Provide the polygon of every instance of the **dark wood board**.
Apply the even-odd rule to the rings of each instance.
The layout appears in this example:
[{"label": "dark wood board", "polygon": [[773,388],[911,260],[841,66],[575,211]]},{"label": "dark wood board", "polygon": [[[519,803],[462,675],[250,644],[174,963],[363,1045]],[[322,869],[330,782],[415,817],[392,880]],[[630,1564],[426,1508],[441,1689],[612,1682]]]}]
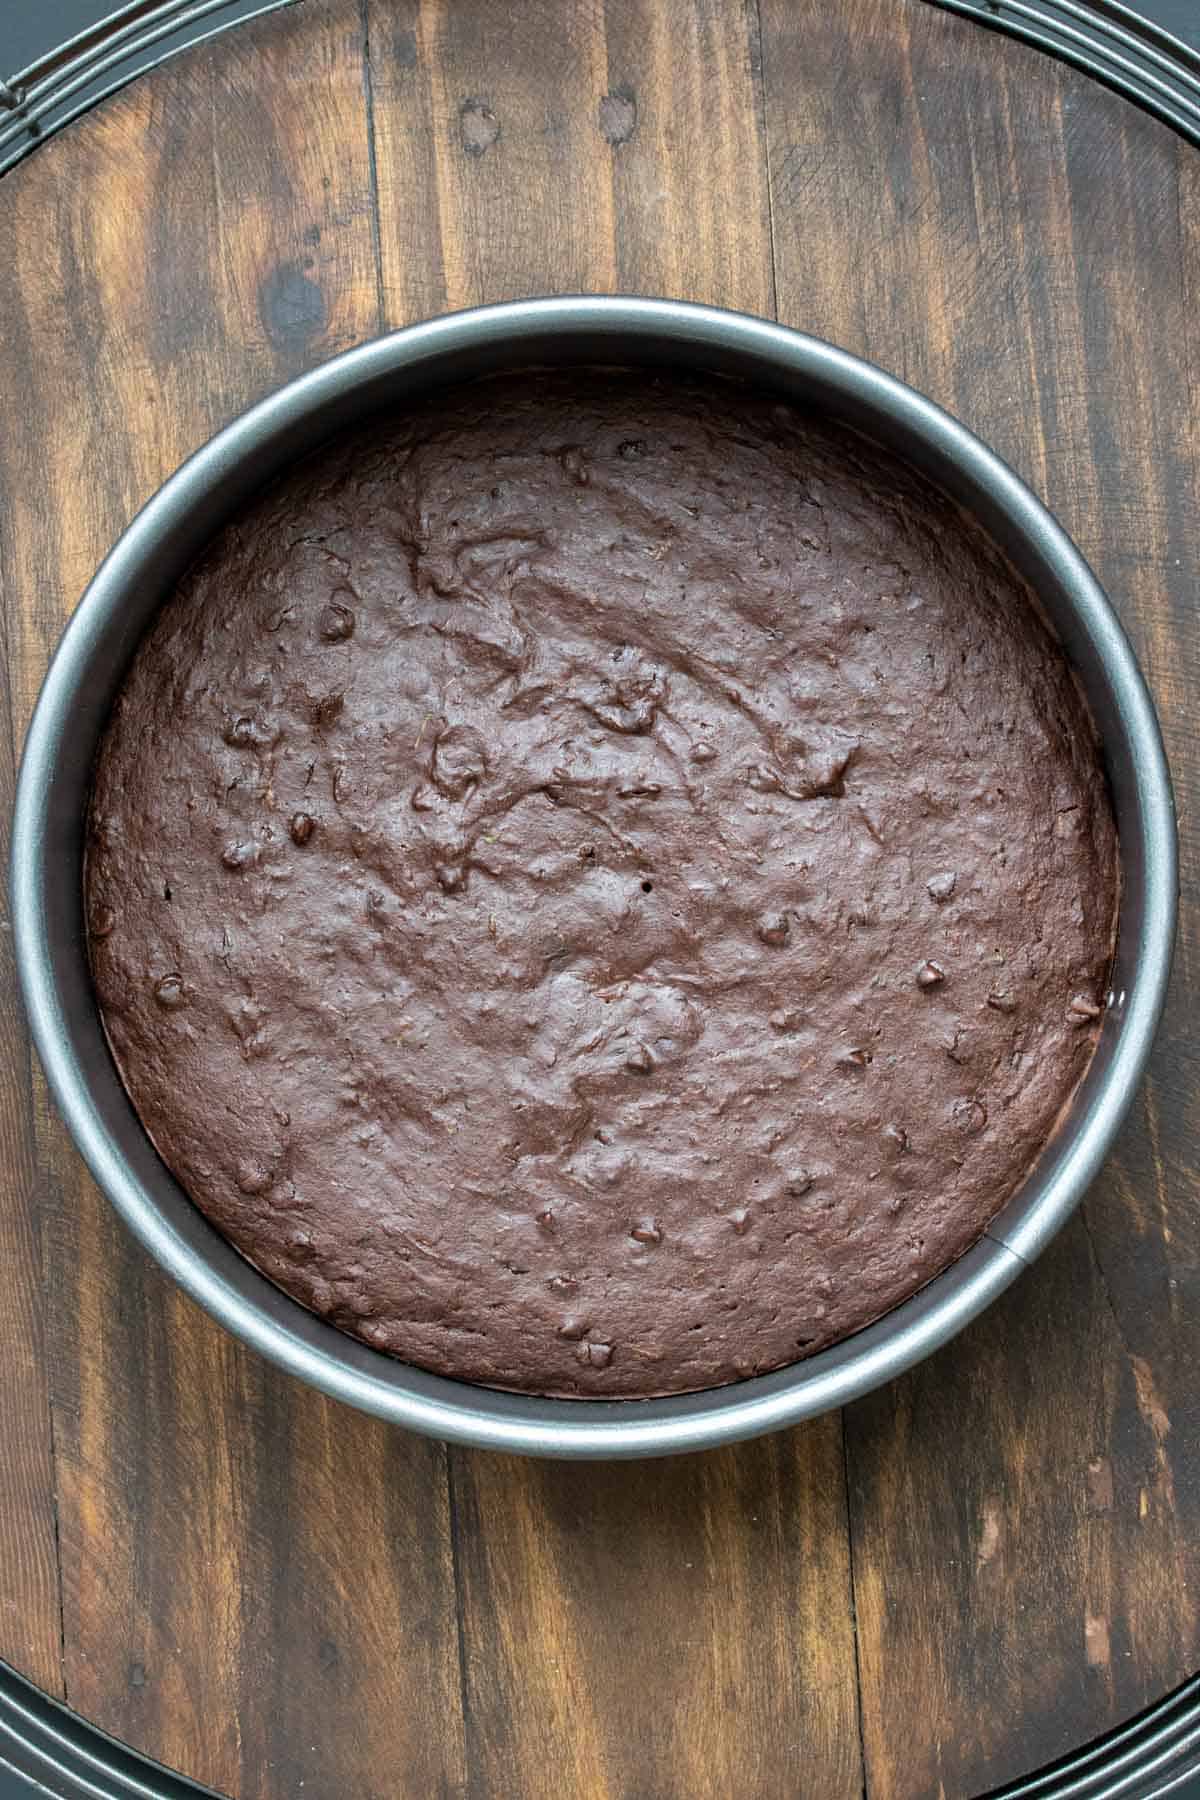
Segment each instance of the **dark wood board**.
[{"label": "dark wood board", "polygon": [[0,579],[4,616],[0,816],[9,816],[13,757],[56,635],[98,560],[145,496],[224,420],[295,372],[403,321],[486,299],[580,289],[673,293],[777,315],[868,355],[956,410],[1045,494],[1108,584],[1156,689],[1180,800],[1185,902],[1173,997],[1146,1090],[1103,1179],[1049,1254],[981,1321],[923,1368],[840,1417],[723,1453],[625,1468],[537,1465],[418,1442],[318,1399],[235,1346],[144,1260],[83,1174],[30,1061],[4,936],[0,957],[0,1653],[104,1727],[239,1799],[505,1794],[635,1800],[792,1794],[957,1800],[1029,1770],[1130,1715],[1200,1667],[1200,1121],[1197,573],[1200,561],[1200,158],[1167,130],[1082,75],[913,0],[522,0],[305,0],[167,63],[54,139],[0,182]]}]

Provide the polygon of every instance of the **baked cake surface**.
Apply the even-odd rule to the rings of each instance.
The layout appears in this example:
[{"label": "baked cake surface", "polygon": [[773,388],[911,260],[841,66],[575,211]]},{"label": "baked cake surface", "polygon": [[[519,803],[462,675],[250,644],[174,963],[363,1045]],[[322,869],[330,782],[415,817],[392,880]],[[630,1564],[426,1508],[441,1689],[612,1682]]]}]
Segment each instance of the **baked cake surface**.
[{"label": "baked cake surface", "polygon": [[86,875],[91,956],[106,1027],[126,1087],[161,1155],[211,1221],[283,1289],[372,1345],[446,1375],[547,1394],[644,1395],[708,1387],[791,1362],[859,1328],[911,1293],[970,1245],[1028,1172],[1090,1059],[1103,1006],[1118,890],[1115,833],[1092,730],[1074,682],[1015,575],[951,503],[859,439],[735,387],[576,371],[484,382],[360,430],[288,474],[213,543],[160,614],[135,657],[97,761]]}]

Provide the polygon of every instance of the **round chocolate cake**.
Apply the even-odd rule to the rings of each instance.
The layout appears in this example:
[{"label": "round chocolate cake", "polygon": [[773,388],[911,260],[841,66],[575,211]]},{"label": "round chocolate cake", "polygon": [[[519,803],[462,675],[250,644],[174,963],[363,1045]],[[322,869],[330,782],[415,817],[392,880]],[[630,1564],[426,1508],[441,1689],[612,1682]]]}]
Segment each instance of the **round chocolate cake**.
[{"label": "round chocolate cake", "polygon": [[1104,1003],[1117,903],[1117,841],[1091,723],[1068,669],[1015,574],[955,506],[861,439],[732,385],[580,371],[486,381],[361,428],[287,475],[210,545],[137,651],[95,772],[86,879],[92,962],[107,1031],[128,1092],[162,1157],[206,1215],[261,1271],[316,1312],[398,1358],[475,1382],[552,1395],[645,1396],[713,1386],[793,1361],[863,1326],[921,1286],[976,1240],[1036,1161],[1091,1056]]}]

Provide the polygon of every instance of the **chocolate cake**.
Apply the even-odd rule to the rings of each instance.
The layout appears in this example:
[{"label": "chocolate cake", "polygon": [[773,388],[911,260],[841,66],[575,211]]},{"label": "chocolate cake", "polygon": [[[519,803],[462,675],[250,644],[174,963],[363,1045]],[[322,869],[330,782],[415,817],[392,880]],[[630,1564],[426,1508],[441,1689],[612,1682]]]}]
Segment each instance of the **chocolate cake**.
[{"label": "chocolate cake", "polygon": [[456,1378],[550,1395],[644,1396],[709,1387],[792,1362],[860,1328],[919,1288],[976,1240],[1033,1165],[1091,1057],[1104,1004],[1117,898],[1116,836],[1092,727],[1071,675],[1018,577],[956,507],[865,440],[732,385],[581,371],[480,382],[363,427],[290,472],[212,542],[139,648],[104,740],[95,779],[85,883],[92,963],[109,1040],[131,1098],[164,1160],[209,1219],[278,1286],[377,1349]]}]

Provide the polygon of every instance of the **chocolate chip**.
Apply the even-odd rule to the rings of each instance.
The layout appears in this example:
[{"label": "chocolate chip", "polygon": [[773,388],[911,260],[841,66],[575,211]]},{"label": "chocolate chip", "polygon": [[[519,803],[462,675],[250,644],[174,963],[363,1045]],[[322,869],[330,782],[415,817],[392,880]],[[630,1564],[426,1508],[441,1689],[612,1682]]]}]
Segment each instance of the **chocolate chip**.
[{"label": "chocolate chip", "polygon": [[662,1233],[654,1218],[648,1217],[640,1220],[631,1228],[630,1235],[638,1243],[648,1246],[658,1246],[662,1241]]},{"label": "chocolate chip", "polygon": [[798,1167],[789,1171],[785,1180],[785,1189],[788,1195],[794,1198],[800,1198],[809,1192],[813,1185],[813,1175],[806,1168]]},{"label": "chocolate chip", "polygon": [[598,1369],[606,1368],[611,1363],[613,1356],[613,1346],[606,1342],[591,1341],[580,1344],[576,1353],[578,1359],[582,1364]]},{"label": "chocolate chip", "polygon": [[944,982],[946,978],[945,969],[939,964],[931,960],[927,960],[919,966],[916,975],[917,984],[924,989],[932,988]]},{"label": "chocolate chip", "polygon": [[643,655],[625,646],[618,646],[611,655],[608,667],[600,679],[579,691],[578,698],[592,716],[613,731],[631,735],[648,734],[654,727],[658,706],[666,696],[667,684],[663,671]]},{"label": "chocolate chip", "polygon": [[332,602],[323,608],[318,621],[319,636],[325,641],[331,643],[344,641],[352,637],[355,627],[355,615],[350,608],[340,603]]},{"label": "chocolate chip", "polygon": [[313,834],[315,827],[315,821],[312,816],[304,812],[298,812],[292,816],[289,826],[289,834],[294,844],[301,847],[308,843]]},{"label": "chocolate chip", "polygon": [[557,1221],[553,1209],[546,1208],[536,1214],[536,1222],[543,1231],[552,1234],[557,1230]]},{"label": "chocolate chip", "polygon": [[561,452],[560,461],[565,474],[579,486],[587,486],[590,480],[586,454],[580,447],[568,446]]},{"label": "chocolate chip", "polygon": [[256,860],[257,851],[254,845],[239,841],[225,846],[221,854],[221,862],[226,869],[236,872],[244,869]]},{"label": "chocolate chip", "polygon": [[243,715],[236,718],[227,725],[223,733],[224,741],[232,747],[244,749],[253,747],[266,741],[266,735],[261,726],[251,716]]},{"label": "chocolate chip", "polygon": [[464,868],[460,865],[444,863],[435,866],[435,874],[438,884],[445,893],[457,892],[464,886],[466,877]]},{"label": "chocolate chip", "polygon": [[1013,1014],[1017,1009],[1018,1002],[1010,990],[1000,990],[989,993],[987,1000],[988,1007],[1004,1014]]},{"label": "chocolate chip", "polygon": [[718,753],[712,746],[704,742],[698,742],[692,748],[690,755],[691,761],[697,764],[706,764],[714,761]]},{"label": "chocolate chip", "polygon": [[910,1138],[906,1130],[898,1124],[890,1123],[885,1129],[883,1135],[888,1144],[898,1153],[902,1154],[910,1150]]},{"label": "chocolate chip", "polygon": [[575,1341],[583,1339],[589,1327],[589,1322],[585,1317],[569,1316],[561,1322],[557,1329],[557,1336],[569,1341]]},{"label": "chocolate chip", "polygon": [[957,1129],[965,1135],[977,1135],[986,1127],[988,1116],[986,1106],[977,1098],[964,1097],[956,1101],[952,1109],[952,1119]]},{"label": "chocolate chip", "polygon": [[1084,993],[1075,995],[1068,1008],[1069,1021],[1076,1025],[1083,1025],[1101,1016],[1102,1008]]},{"label": "chocolate chip", "polygon": [[845,795],[844,779],[860,750],[860,740],[851,734],[836,728],[831,730],[824,741],[808,744],[805,749],[802,768],[792,790],[799,799],[809,800],[821,797],[841,798]]},{"label": "chocolate chip", "polygon": [[480,733],[470,726],[450,726],[438,736],[433,748],[432,775],[438,789],[450,799],[459,800],[486,775],[488,767],[487,749]]},{"label": "chocolate chip", "polygon": [[176,972],[160,977],[154,988],[154,997],[158,1005],[167,1010],[178,1010],[186,1004],[186,993],[182,979]]},{"label": "chocolate chip", "polygon": [[93,911],[89,923],[90,934],[95,939],[103,939],[110,935],[116,924],[116,914],[111,906],[99,906]]},{"label": "chocolate chip", "polygon": [[745,1208],[736,1208],[728,1214],[729,1221],[736,1235],[744,1236],[750,1227],[751,1217],[749,1210]]},{"label": "chocolate chip", "polygon": [[872,1052],[864,1047],[852,1047],[842,1052],[837,1059],[837,1066],[846,1071],[851,1072],[869,1067],[873,1060]]},{"label": "chocolate chip", "polygon": [[344,708],[344,694],[340,692],[328,694],[319,699],[313,709],[314,724],[317,731],[323,733],[331,729],[340,717]]},{"label": "chocolate chip", "polygon": [[747,765],[746,774],[748,785],[755,791],[761,793],[770,793],[787,792],[781,773],[769,765],[759,763]]},{"label": "chocolate chip", "polygon": [[640,1075],[649,1075],[655,1067],[654,1059],[649,1049],[639,1044],[630,1052],[625,1061],[625,1067],[629,1072]]},{"label": "chocolate chip", "polygon": [[617,454],[622,460],[630,461],[639,459],[647,454],[647,445],[644,439],[628,439],[623,441],[618,445]]},{"label": "chocolate chip", "polygon": [[790,927],[788,916],[784,913],[770,912],[763,915],[756,924],[756,934],[764,944],[777,947],[782,946],[788,939]]},{"label": "chocolate chip", "polygon": [[957,877],[954,871],[946,871],[933,876],[927,883],[927,892],[936,903],[941,904],[949,900],[955,891]]},{"label": "chocolate chip", "polygon": [[235,1178],[236,1185],[243,1194],[252,1196],[262,1194],[271,1184],[271,1171],[260,1161],[253,1158],[241,1158],[236,1165]]},{"label": "chocolate chip", "polygon": [[579,1283],[577,1279],[569,1275],[559,1274],[549,1278],[547,1285],[551,1291],[564,1295],[572,1295],[578,1291]]}]

